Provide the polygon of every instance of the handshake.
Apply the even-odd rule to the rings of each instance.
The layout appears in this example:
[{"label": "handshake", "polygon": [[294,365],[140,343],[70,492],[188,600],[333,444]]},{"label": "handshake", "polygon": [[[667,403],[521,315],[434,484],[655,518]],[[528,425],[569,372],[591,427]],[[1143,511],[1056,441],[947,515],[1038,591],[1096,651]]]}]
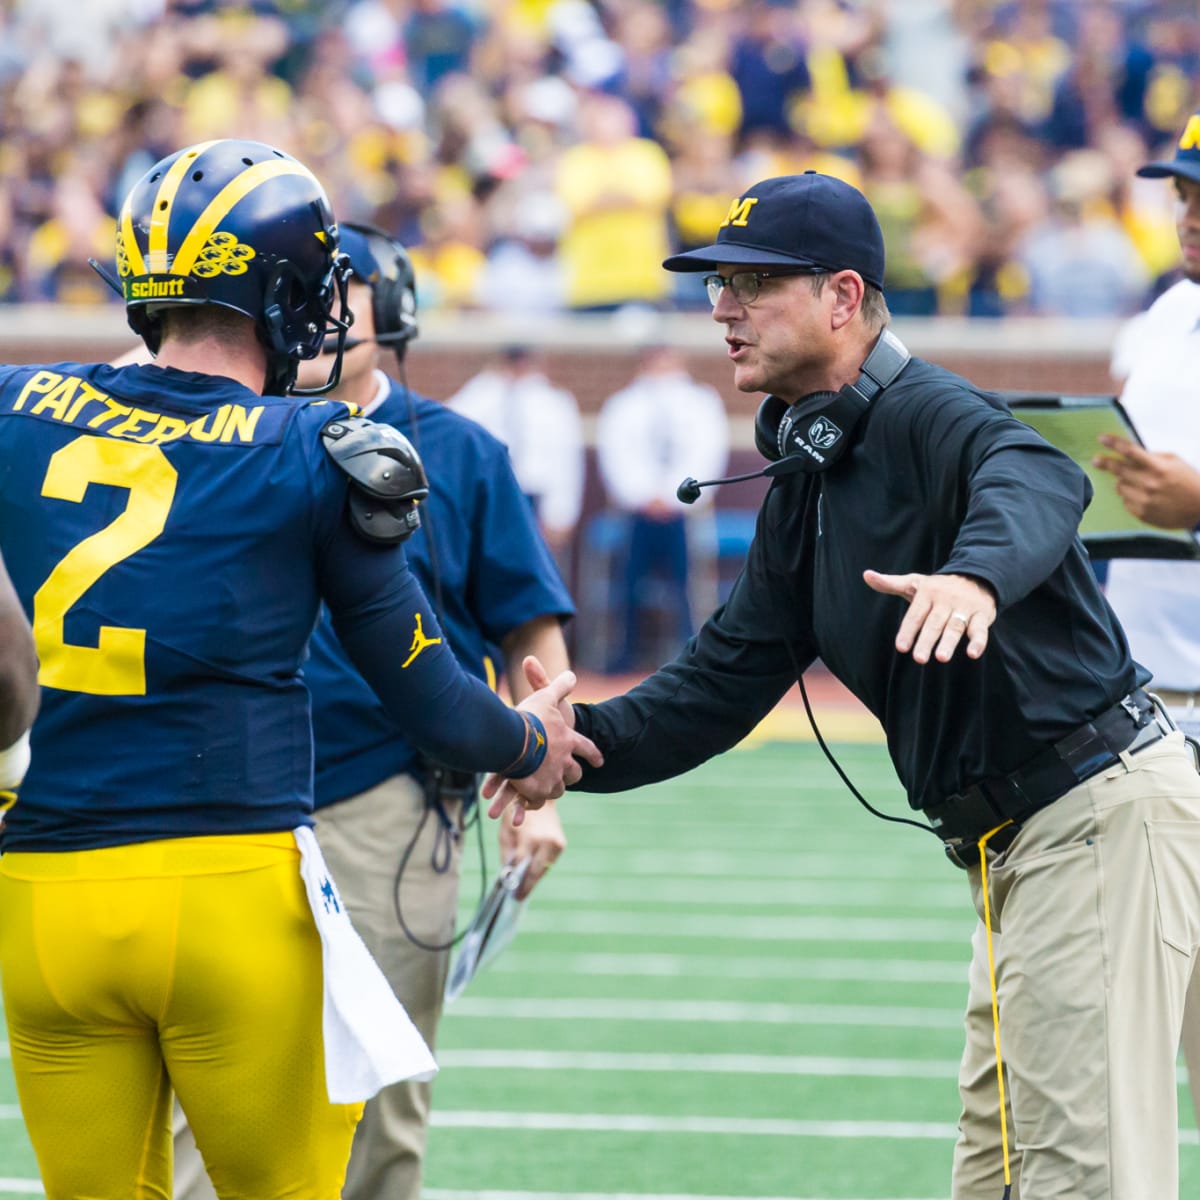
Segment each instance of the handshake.
[{"label": "handshake", "polygon": [[512,818],[513,826],[520,826],[527,810],[540,808],[549,799],[556,799],[583,776],[579,758],[596,767],[603,765],[603,757],[592,741],[574,730],[574,711],[567,698],[577,682],[574,672],[566,671],[551,680],[537,657],[525,657],[522,665],[526,678],[535,691],[519,704],[518,708],[538,717],[545,729],[547,744],[544,760],[532,774],[515,780],[496,774],[488,775],[482,789],[483,796],[491,801],[487,812],[490,817],[499,818],[510,804],[516,804]]}]

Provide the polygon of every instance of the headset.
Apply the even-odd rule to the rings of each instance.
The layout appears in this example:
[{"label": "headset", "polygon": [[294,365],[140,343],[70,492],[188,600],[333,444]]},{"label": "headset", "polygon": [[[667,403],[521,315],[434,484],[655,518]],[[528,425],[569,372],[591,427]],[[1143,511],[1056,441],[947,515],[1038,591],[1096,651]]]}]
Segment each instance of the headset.
[{"label": "headset", "polygon": [[911,357],[906,347],[890,330],[884,329],[863,365],[858,379],[836,391],[815,391],[792,404],[771,394],[761,402],[755,418],[755,443],[758,451],[771,462],[764,469],[746,474],[702,482],[689,477],[677,489],[678,500],[693,504],[704,487],[762,477],[773,477],[795,473],[815,473],[828,470],[839,461],[856,438],[859,427],[873,400],[899,375]]},{"label": "headset", "polygon": [[[407,250],[379,227],[363,223],[345,222],[344,227],[354,230],[365,238],[378,267],[378,275],[365,281],[372,288],[372,309],[376,343],[394,348],[399,362],[403,362],[409,342],[418,336],[415,272]],[[347,345],[358,344],[351,339]]]}]

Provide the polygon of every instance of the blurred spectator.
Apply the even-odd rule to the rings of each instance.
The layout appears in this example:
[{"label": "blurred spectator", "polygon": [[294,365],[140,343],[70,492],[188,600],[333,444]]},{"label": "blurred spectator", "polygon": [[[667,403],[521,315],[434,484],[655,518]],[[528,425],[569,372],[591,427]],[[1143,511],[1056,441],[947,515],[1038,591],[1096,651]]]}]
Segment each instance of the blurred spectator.
[{"label": "blurred spectator", "polygon": [[286,126],[292,102],[292,88],[282,79],[270,72],[271,65],[287,51],[288,33],[284,23],[247,12],[233,12],[211,19],[210,30],[213,67],[189,86],[183,100],[183,136],[189,143],[225,136],[236,127],[240,136],[267,142]]},{"label": "blurred spectator", "polygon": [[445,0],[407,0],[401,8],[409,13],[403,25],[403,41],[409,76],[414,86],[427,95],[448,75],[467,72],[477,29],[465,10]]},{"label": "blurred spectator", "polygon": [[[676,250],[686,250],[709,244],[729,211],[731,192],[737,191],[738,181],[730,177],[730,140],[728,136],[697,129],[681,146],[673,171],[674,188],[670,212]],[[673,280],[675,300],[680,307],[708,311],[710,304],[702,279],[698,274],[676,273]]]},{"label": "blurred spectator", "polygon": [[72,304],[97,304],[104,300],[109,289],[88,264],[89,257],[109,263],[116,234],[116,222],[107,214],[96,192],[97,178],[85,161],[79,161],[61,178],[54,194],[51,214],[32,234],[28,250],[28,264],[37,289],[26,298]]},{"label": "blurred spectator", "polygon": [[744,17],[743,30],[734,40],[729,70],[738,87],[742,101],[741,134],[761,129],[787,133],[791,128],[790,107],[811,85],[797,9],[765,0],[751,0]]},{"label": "blurred spectator", "polygon": [[556,189],[569,214],[562,247],[568,274],[568,302],[577,310],[609,310],[634,302],[657,303],[666,297],[670,283],[658,264],[671,252],[666,229],[672,182],[671,165],[665,151],[655,142],[635,136],[633,111],[619,98],[594,92],[581,103],[581,142],[562,153],[557,172]]},{"label": "blurred spectator", "polygon": [[487,253],[487,258],[477,278],[475,299],[480,306],[491,311],[525,314],[562,312],[566,306],[566,271],[557,245],[565,222],[565,212],[555,196],[536,192],[519,200],[509,218],[507,227]]},{"label": "blurred spectator", "polygon": [[1132,243],[1153,281],[1169,276],[1173,282],[1178,270],[1178,239],[1175,229],[1174,203],[1170,191],[1162,187],[1160,181],[1139,176],[1137,171],[1152,155],[1140,127],[1128,123],[1107,127],[1097,139],[1097,147],[1106,157],[1112,178],[1111,203],[1120,224]]},{"label": "blurred spectator", "polygon": [[1010,80],[1013,116],[1030,126],[1039,126],[1050,114],[1057,82],[1071,64],[1072,54],[1064,23],[1056,25],[1055,15],[1059,7],[1046,0],[1019,0],[1015,3],[997,6],[993,24],[981,37],[977,57],[980,72],[984,78]]},{"label": "blurred spectator", "polygon": [[1107,317],[1129,315],[1139,308],[1150,277],[1129,237],[1117,220],[1110,201],[1113,180],[1108,161],[1098,150],[1082,150],[1072,153],[1052,170],[1050,178],[1051,208],[1046,219],[1030,231],[1022,248],[1022,260],[1030,278],[1030,310],[1039,315],[1083,317]]},{"label": "blurred spectator", "polygon": [[660,123],[660,115],[671,79],[673,43],[673,33],[666,10],[655,0],[632,0],[627,7],[619,11],[614,31],[615,38],[623,48],[625,60],[620,89],[636,114],[638,135],[648,138],[654,137]]},{"label": "blurred spectator", "polygon": [[1011,312],[1027,311],[1030,286],[1029,272],[1020,255],[1030,232],[1047,218],[1048,198],[1041,178],[1032,163],[1012,163],[1005,169],[975,171],[968,178],[978,204],[982,223],[982,232],[967,288],[966,316],[997,319]]},{"label": "blurred spectator", "polygon": [[439,201],[425,210],[421,221],[422,243],[409,254],[420,281],[420,303],[453,308],[472,307],[479,290],[479,285],[486,261],[482,247],[483,241],[480,210],[468,193],[454,190],[452,186],[444,189]]},{"label": "blurred spectator", "polygon": [[1122,120],[1143,121],[1147,81],[1154,60],[1148,50],[1138,42],[1129,40],[1119,11],[1108,2],[1096,2],[1078,7],[1075,61],[1056,83],[1052,106],[1045,125],[1045,136],[1052,146],[1066,150],[1090,147],[1105,128]]},{"label": "blurred spectator", "polygon": [[554,553],[565,578],[571,577],[564,562],[581,510],[584,476],[584,456],[582,426],[577,402],[570,392],[552,385],[544,373],[539,352],[531,346],[510,346],[487,368],[471,379],[447,402],[450,408],[478,422],[507,445],[516,477],[535,510],[543,536]]},{"label": "blurred spectator", "polygon": [[[728,419],[718,392],[691,379],[679,351],[664,345],[652,345],[642,352],[637,373],[628,385],[605,400],[597,422],[597,450],[599,471],[611,506],[627,516],[627,538],[621,564],[619,649],[606,668],[613,673],[624,673],[676,653],[694,632],[688,597],[687,515],[690,511],[675,496],[676,487],[687,475],[711,479],[724,473],[729,449]],[[657,578],[664,585],[669,626],[666,647],[652,644],[643,623],[649,588]]]},{"label": "blurred spectator", "polygon": [[978,247],[982,230],[978,207],[955,173],[920,151],[904,133],[879,111],[859,151],[863,169],[861,188],[877,213],[887,246],[887,262],[884,283],[890,309],[894,316],[933,316],[940,310],[939,292],[963,296],[968,285],[970,264]]}]

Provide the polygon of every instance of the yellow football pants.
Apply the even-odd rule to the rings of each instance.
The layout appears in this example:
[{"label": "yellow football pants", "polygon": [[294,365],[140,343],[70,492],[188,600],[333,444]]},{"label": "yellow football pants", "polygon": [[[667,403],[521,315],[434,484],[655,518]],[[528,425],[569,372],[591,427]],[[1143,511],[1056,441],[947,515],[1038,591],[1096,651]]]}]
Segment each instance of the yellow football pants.
[{"label": "yellow football pants", "polygon": [[187,1114],[221,1200],[338,1200],[360,1105],[332,1105],[327,1097],[323,1056],[321,947],[299,874],[299,853],[291,833],[174,839],[91,851],[46,854],[14,853],[0,857],[0,977],[20,1103],[49,1200],[168,1200],[171,1194],[171,1097],[174,1088]]}]

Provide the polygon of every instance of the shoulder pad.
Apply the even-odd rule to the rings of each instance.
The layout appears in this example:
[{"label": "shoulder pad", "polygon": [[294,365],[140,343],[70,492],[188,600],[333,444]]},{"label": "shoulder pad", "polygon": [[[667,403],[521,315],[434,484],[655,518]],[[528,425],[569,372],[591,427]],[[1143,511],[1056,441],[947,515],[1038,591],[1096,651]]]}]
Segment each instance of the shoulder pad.
[{"label": "shoulder pad", "polygon": [[428,483],[420,458],[409,440],[392,426],[360,417],[337,418],[322,429],[321,438],[327,453],[350,480],[349,498],[352,523],[357,532],[369,540],[385,544],[394,544],[404,540],[421,525],[415,505],[429,495]]}]

